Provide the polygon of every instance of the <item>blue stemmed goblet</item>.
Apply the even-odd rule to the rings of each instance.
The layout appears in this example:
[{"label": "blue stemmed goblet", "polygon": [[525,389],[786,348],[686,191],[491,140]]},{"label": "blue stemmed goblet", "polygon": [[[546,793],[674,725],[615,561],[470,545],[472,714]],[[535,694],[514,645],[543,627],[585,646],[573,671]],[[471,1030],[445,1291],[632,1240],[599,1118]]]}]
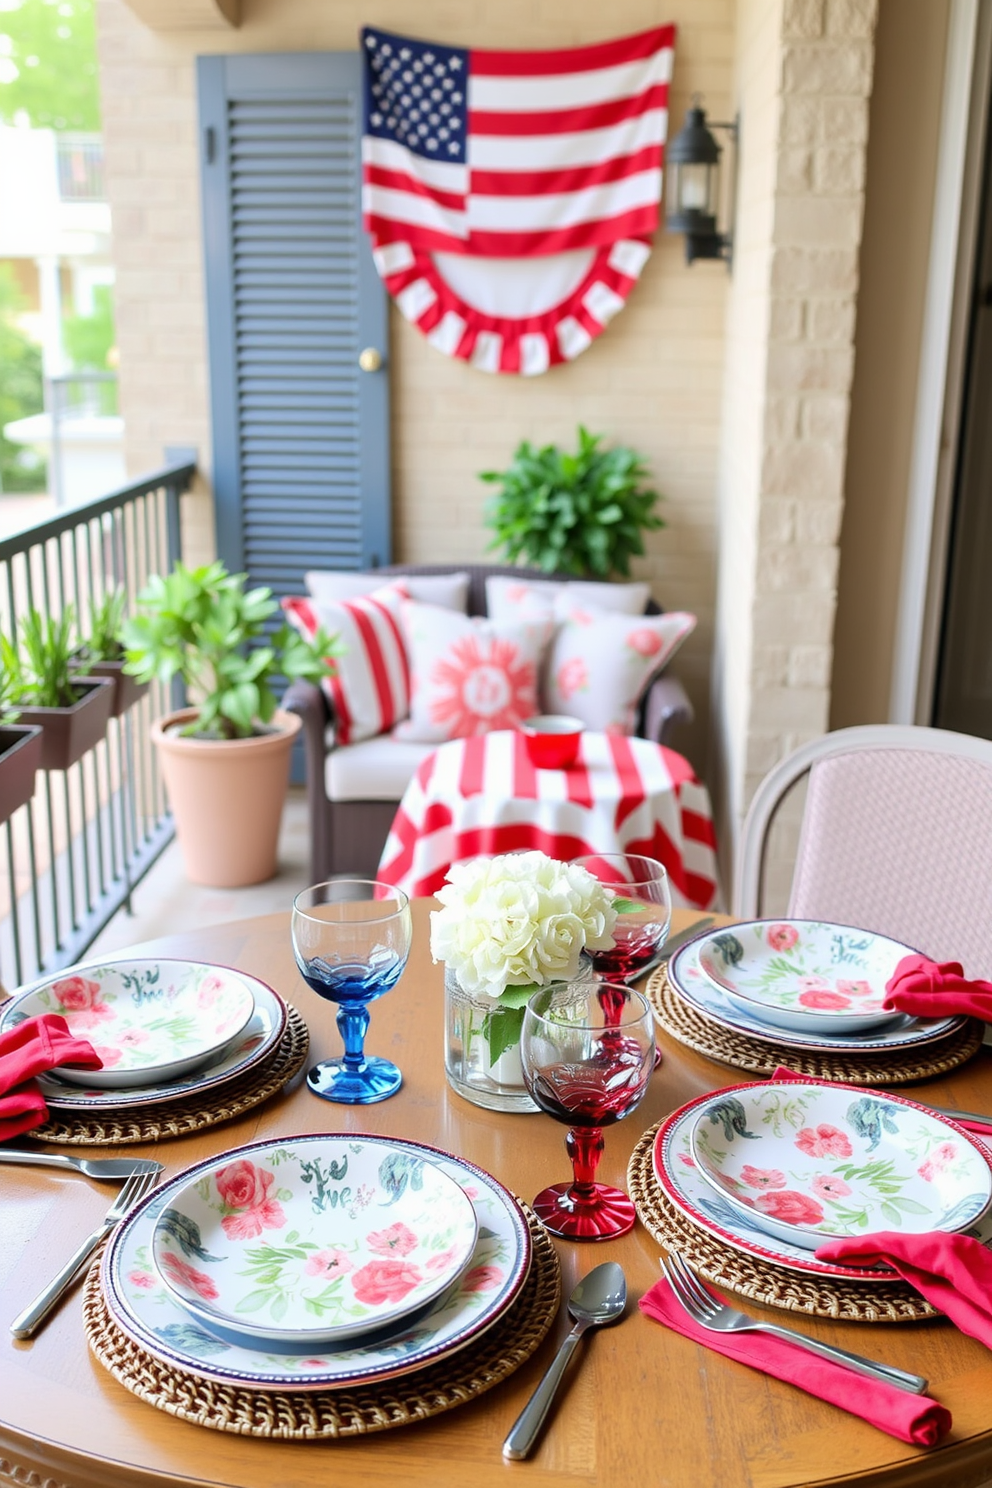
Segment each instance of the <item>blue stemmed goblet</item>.
[{"label": "blue stemmed goblet", "polygon": [[292,940],[296,962],[305,981],[319,996],[339,1004],[336,1020],[344,1045],[344,1056],[316,1064],[306,1076],[310,1090],[325,1099],[348,1104],[368,1104],[386,1099],[399,1089],[403,1075],[392,1061],[364,1054],[364,1041],[369,1022],[368,1004],[393,988],[404,970],[411,946],[412,922],[408,896],[394,886],[373,880],[340,878],[310,887],[295,897],[292,915]]}]

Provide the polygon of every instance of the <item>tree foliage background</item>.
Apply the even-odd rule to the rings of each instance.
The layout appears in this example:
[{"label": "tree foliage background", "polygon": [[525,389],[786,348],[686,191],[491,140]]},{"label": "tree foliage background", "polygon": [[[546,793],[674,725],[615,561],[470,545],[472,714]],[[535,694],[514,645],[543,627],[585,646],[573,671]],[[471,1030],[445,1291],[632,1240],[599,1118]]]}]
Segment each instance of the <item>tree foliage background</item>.
[{"label": "tree foliage background", "polygon": [[10,125],[25,118],[32,128],[95,132],[101,129],[93,0],[0,0],[0,120]]}]

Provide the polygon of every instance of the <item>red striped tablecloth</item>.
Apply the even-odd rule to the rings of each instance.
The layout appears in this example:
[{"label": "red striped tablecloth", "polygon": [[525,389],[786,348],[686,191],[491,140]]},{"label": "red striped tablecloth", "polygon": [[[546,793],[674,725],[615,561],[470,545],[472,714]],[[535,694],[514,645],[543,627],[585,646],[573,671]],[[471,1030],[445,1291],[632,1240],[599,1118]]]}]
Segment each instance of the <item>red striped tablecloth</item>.
[{"label": "red striped tablecloth", "polygon": [[401,888],[412,897],[432,895],[442,885],[451,863],[476,856],[536,848],[563,862],[593,852],[625,851],[655,857],[668,868],[674,904],[705,909],[716,907],[719,896],[714,836],[708,794],[683,756],[647,740],[584,732],[577,762],[570,770],[538,770],[529,762],[522,734],[502,731],[445,743],[423,761],[401,801],[380,861],[378,878]]}]

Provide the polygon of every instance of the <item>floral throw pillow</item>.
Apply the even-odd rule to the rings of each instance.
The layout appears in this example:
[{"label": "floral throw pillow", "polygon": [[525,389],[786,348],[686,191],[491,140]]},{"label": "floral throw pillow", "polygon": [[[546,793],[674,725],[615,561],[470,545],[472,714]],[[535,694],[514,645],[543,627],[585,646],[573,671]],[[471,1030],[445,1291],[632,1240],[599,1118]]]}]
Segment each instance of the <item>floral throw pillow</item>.
[{"label": "floral throw pillow", "polygon": [[683,611],[654,616],[628,616],[559,599],[556,607],[559,624],[548,655],[544,677],[544,711],[578,716],[590,730],[619,734],[631,734],[636,722],[637,706],[647,687],[695,627],[696,617]]},{"label": "floral throw pillow", "polygon": [[408,601],[401,606],[411,669],[410,717],[394,729],[394,738],[431,744],[512,727],[539,711],[538,695],[541,664],[553,626],[548,620],[530,624],[499,624],[485,619],[462,616],[436,606]]},{"label": "floral throw pillow", "polygon": [[553,615],[557,602],[570,602],[633,615],[642,615],[651,593],[647,582],[607,583],[580,580],[568,581],[541,580],[510,575],[489,575],[485,584],[488,617],[499,622],[529,622]]},{"label": "floral throw pillow", "polygon": [[397,721],[406,717],[409,704],[409,669],[401,619],[401,606],[407,596],[404,586],[399,583],[379,588],[371,593],[334,603],[295,597],[282,599],[282,607],[290,622],[309,639],[320,625],[343,642],[343,653],[337,660],[336,673],[322,683],[335,711],[335,742],[343,746],[389,732]]}]

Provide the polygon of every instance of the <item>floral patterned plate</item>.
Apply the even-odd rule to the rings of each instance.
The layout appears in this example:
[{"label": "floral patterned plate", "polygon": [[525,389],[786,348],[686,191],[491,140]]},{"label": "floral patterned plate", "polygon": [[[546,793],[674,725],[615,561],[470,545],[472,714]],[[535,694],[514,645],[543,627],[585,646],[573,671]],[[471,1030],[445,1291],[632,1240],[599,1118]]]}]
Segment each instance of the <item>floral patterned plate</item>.
[{"label": "floral patterned plate", "polygon": [[800,1032],[858,1033],[889,1023],[900,1014],[884,1009],[885,985],[899,961],[913,949],[881,935],[836,924],[804,920],[756,920],[710,932],[699,945],[699,964],[705,974],[726,993],[731,1002],[774,1026]]},{"label": "floral patterned plate", "polygon": [[[891,1281],[894,1275],[888,1268],[852,1266],[817,1260],[811,1250],[794,1242],[773,1236],[758,1225],[758,1212],[733,1205],[704,1178],[689,1149],[689,1134],[702,1107],[714,1099],[713,1091],[698,1097],[669,1115],[658,1130],[653,1149],[653,1174],[666,1197],[696,1227],[731,1248],[787,1270],[833,1278],[861,1281]],[[985,1244],[992,1244],[992,1207],[966,1230]],[[852,1101],[866,1095],[860,1087],[834,1086],[836,1090],[848,1092]],[[911,1101],[886,1095],[883,1100],[919,1110]],[[728,1097],[753,1088],[749,1085],[729,1087],[721,1093]],[[784,1106],[790,1093],[777,1087]],[[992,1163],[992,1154],[986,1154],[986,1160]]]},{"label": "floral patterned plate", "polygon": [[19,995],[10,1023],[53,1012],[64,1017],[72,1034],[89,1039],[104,1064],[99,1071],[60,1066],[59,1077],[70,1083],[100,1089],[120,1089],[173,1080],[201,1066],[241,1032],[252,1016],[255,998],[243,977],[228,969],[193,962],[148,960],[104,962],[36,983]]},{"label": "floral patterned plate", "polygon": [[777,1237],[813,1250],[824,1241],[884,1230],[911,1233],[963,1230],[985,1212],[992,1200],[992,1173],[979,1145],[962,1129],[915,1105],[891,1097],[796,1082],[752,1086],[732,1093],[719,1092],[699,1110],[689,1136],[690,1151],[702,1176],[736,1208],[752,1211],[755,1225]]},{"label": "floral patterned plate", "polygon": [[[148,1196],[116,1229],[102,1261],[102,1283],[109,1310],[126,1333],[155,1357],[226,1385],[253,1385],[269,1390],[320,1390],[404,1375],[460,1350],[497,1322],[517,1297],[531,1266],[531,1243],[526,1221],[515,1200],[493,1177],[468,1162],[421,1144],[390,1139],[389,1146],[435,1165],[460,1185],[473,1204],[478,1224],[478,1237],[469,1265],[457,1282],[386,1339],[344,1341],[340,1348],[308,1354],[281,1354],[258,1344],[254,1348],[221,1340],[200,1326],[161,1280],[150,1256],[156,1221],[190,1181],[216,1167],[215,1158],[186,1171]],[[368,1143],[369,1137],[341,1133],[337,1136],[286,1137],[286,1145],[296,1149],[336,1140],[347,1155],[350,1143]],[[228,1161],[250,1160],[273,1144],[266,1142],[243,1147],[228,1154]]]},{"label": "floral patterned plate", "polygon": [[[283,1035],[288,1017],[285,1002],[271,987],[246,973],[237,972],[253,994],[254,1011],[241,1033],[196,1070],[184,1076],[149,1085],[132,1085],[117,1089],[95,1089],[90,1085],[78,1088],[65,1082],[53,1071],[36,1078],[49,1109],[57,1110],[113,1112],[185,1099],[241,1078],[271,1054]],[[11,1027],[28,1015],[21,1011],[19,994],[0,1006],[0,1033]],[[80,974],[88,974],[89,967],[81,967]]]},{"label": "floral patterned plate", "polygon": [[257,1150],[251,1158],[223,1158],[191,1180],[159,1216],[153,1236],[152,1259],[164,1283],[209,1330],[230,1341],[313,1351],[387,1326],[425,1306],[455,1281],[474,1254],[478,1228],[474,1207],[458,1182],[430,1161],[387,1139],[342,1140],[326,1138],[297,1146],[279,1141]]},{"label": "floral patterned plate", "polygon": [[668,964],[669,981],[678,995],[706,1019],[763,1042],[811,1051],[827,1049],[879,1051],[931,1043],[952,1036],[966,1020],[960,1016],[923,1020],[902,1014],[878,1029],[859,1034],[797,1033],[771,1026],[768,1021],[747,1010],[745,1004],[732,1002],[727,994],[704,973],[699,963],[699,950],[705,936],[701,936],[679,947]]}]

